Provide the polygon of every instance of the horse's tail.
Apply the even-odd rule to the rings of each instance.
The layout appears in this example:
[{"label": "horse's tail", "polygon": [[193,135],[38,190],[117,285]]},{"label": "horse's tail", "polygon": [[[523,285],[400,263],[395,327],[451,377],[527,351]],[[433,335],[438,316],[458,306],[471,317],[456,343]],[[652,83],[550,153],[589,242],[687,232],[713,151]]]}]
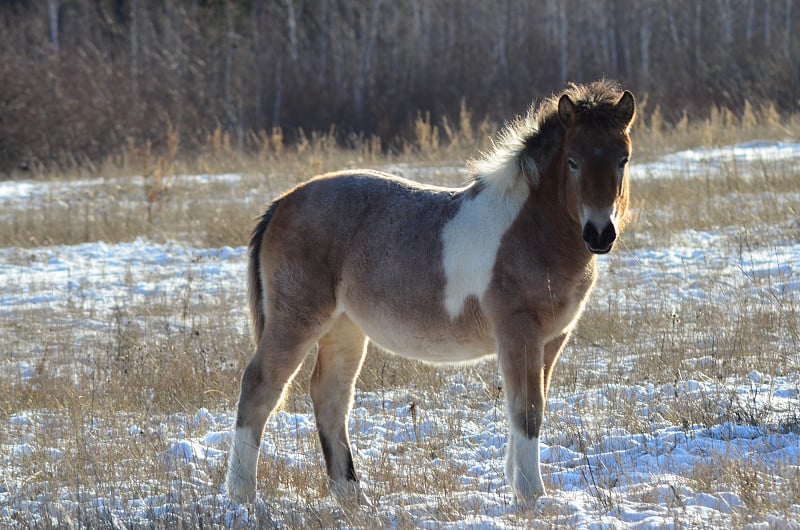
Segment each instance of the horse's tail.
[{"label": "horse's tail", "polygon": [[253,343],[257,347],[264,329],[265,322],[264,301],[264,288],[261,276],[261,247],[264,234],[279,202],[277,199],[269,207],[259,220],[251,235],[249,246],[249,254],[247,280],[247,294]]}]

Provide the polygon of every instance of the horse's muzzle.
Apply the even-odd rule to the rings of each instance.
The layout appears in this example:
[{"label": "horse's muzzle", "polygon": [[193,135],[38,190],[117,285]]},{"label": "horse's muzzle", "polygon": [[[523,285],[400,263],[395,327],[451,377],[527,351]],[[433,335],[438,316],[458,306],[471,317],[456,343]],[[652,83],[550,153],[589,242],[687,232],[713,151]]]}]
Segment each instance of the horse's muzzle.
[{"label": "horse's muzzle", "polygon": [[617,232],[613,222],[609,221],[603,229],[602,232],[597,229],[593,222],[589,221],[584,226],[582,236],[586,244],[589,251],[596,254],[606,254],[611,250],[617,236]]}]

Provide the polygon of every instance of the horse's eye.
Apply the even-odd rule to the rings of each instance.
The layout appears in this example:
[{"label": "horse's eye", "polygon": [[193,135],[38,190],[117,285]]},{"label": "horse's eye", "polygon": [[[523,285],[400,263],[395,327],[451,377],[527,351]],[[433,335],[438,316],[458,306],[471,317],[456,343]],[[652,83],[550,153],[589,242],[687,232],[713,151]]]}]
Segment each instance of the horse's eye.
[{"label": "horse's eye", "polygon": [[578,166],[577,162],[573,159],[572,158],[568,158],[567,163],[568,161],[568,165],[571,170],[576,171],[578,170]]},{"label": "horse's eye", "polygon": [[623,170],[627,164],[629,160],[628,157],[624,157],[624,158],[620,160],[618,167],[619,170]]}]

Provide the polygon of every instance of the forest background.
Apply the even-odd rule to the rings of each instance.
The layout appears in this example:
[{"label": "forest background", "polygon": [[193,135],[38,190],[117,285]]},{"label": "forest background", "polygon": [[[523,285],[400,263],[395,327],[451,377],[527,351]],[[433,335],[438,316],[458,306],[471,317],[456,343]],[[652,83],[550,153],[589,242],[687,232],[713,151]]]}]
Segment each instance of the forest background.
[{"label": "forest background", "polygon": [[198,152],[215,135],[223,135],[229,148],[245,152],[262,150],[276,134],[290,142],[318,130],[345,145],[359,138],[373,139],[382,151],[396,149],[422,119],[443,126],[466,115],[500,122],[524,111],[532,101],[558,90],[569,81],[585,82],[603,76],[617,79],[668,123],[703,117],[722,108],[740,114],[749,103],[772,105],[781,114],[796,113],[800,91],[800,43],[795,32],[800,14],[791,0],[539,0],[240,0],[0,0],[0,176],[13,176],[24,171],[45,172],[73,167],[96,167],[110,160],[123,164],[133,152],[163,153],[179,145],[182,153]]}]

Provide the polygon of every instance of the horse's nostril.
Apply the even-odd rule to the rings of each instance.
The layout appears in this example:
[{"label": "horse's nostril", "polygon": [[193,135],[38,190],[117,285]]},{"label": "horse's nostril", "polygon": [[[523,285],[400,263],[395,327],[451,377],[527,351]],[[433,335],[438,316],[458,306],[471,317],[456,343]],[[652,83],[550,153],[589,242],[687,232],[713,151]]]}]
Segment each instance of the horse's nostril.
[{"label": "horse's nostril", "polygon": [[615,240],[617,235],[616,230],[613,223],[609,222],[604,229],[600,237],[601,241],[608,243],[613,243]]},{"label": "horse's nostril", "polygon": [[585,242],[590,243],[590,244],[596,242],[599,238],[600,235],[593,223],[587,222],[584,226],[582,233],[582,236]]}]

